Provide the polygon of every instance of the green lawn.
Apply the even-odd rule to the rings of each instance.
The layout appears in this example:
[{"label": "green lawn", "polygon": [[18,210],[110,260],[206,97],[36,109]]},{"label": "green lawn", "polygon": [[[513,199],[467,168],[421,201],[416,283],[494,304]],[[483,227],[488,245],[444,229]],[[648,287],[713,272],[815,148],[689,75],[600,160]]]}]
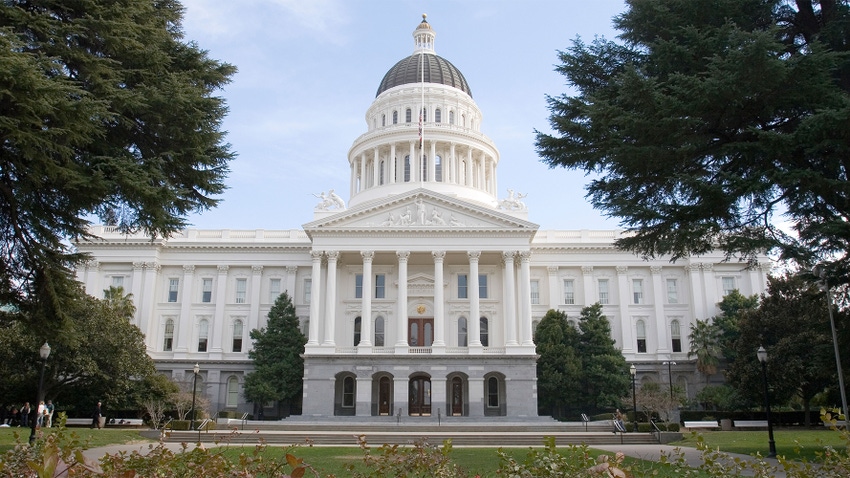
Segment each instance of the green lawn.
[{"label": "green lawn", "polygon": [[[142,437],[137,430],[105,429],[92,429],[91,428],[71,428],[67,429],[68,433],[74,434],[77,440],[85,444],[85,448],[90,448],[114,444],[130,443],[135,442],[151,442],[152,440]],[[4,427],[0,429],[0,453],[4,453],[8,450],[13,448],[18,441],[24,443],[28,442],[31,431],[30,428]],[[56,428],[42,428],[38,433],[52,433],[56,431]]]},{"label": "green lawn", "polygon": [[[827,445],[839,450],[846,450],[850,452],[847,439],[842,438],[842,434],[833,430],[774,430],[774,439],[776,446],[777,454],[792,460],[805,460],[812,461],[817,459],[817,453],[822,451]],[[707,445],[715,449],[719,448],[722,452],[752,455],[758,452],[764,456],[768,454],[769,448],[768,431],[708,431],[700,433]],[[684,441],[673,443],[671,445],[694,447],[697,439],[692,435],[686,434]]]}]

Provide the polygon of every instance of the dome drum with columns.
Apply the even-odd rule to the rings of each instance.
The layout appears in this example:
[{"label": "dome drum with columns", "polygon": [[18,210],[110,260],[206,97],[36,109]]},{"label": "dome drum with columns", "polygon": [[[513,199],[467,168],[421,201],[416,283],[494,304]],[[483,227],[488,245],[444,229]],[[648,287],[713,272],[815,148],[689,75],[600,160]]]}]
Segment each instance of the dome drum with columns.
[{"label": "dome drum with columns", "polygon": [[[186,230],[155,242],[139,235],[125,236],[109,225],[91,228],[98,239],[75,244],[93,259],[76,272],[88,292],[97,295],[111,284],[133,294],[137,323],[159,371],[180,381],[191,377],[194,363],[201,364],[201,392],[210,400],[212,410],[253,411],[264,404],[245,403],[241,387],[254,366],[248,356],[250,330],[263,327],[275,299],[285,291],[292,297],[305,337],[302,417],[356,416],[372,421],[402,415],[415,420],[488,419],[497,416],[527,421],[537,419],[535,324],[552,308],[564,311],[576,322],[583,307],[601,303],[617,347],[638,370],[638,380],[678,384],[692,398],[703,383],[688,352],[687,332],[694,321],[718,315],[717,302],[733,289],[750,296],[765,291],[767,268],[746,269],[714,253],[670,263],[665,259],[647,261],[614,247],[621,231],[541,230],[529,219],[523,193],[506,187],[507,197],[500,198],[496,178],[500,155],[493,141],[481,132],[482,115],[460,70],[434,53],[434,29],[423,19],[414,32],[414,54],[390,68],[366,114],[367,131],[355,140],[347,156],[351,174],[348,204],[332,190],[318,194],[314,220],[295,230]],[[430,66],[424,74],[409,72],[415,60]],[[425,110],[420,134],[419,111]]]}]

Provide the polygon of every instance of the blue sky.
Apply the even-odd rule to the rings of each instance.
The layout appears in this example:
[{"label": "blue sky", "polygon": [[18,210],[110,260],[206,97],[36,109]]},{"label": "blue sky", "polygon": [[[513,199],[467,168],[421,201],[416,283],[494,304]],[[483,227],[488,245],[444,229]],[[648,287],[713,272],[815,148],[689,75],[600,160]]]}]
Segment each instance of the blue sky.
[{"label": "blue sky", "polygon": [[545,229],[617,229],[618,224],[592,208],[584,197],[587,179],[582,172],[550,169],[540,162],[534,148],[534,129],[549,131],[545,96],[569,92],[563,77],[554,71],[558,50],[566,49],[577,36],[589,43],[596,35],[613,39],[612,18],[626,10],[622,0],[438,0],[183,0],[186,9],[184,21],[185,40],[197,42],[211,57],[237,65],[239,71],[223,92],[230,110],[223,126],[237,158],[232,162],[227,189],[218,208],[190,217],[191,227],[241,229],[294,229],[313,219],[314,194],[334,188],[347,202],[349,194],[349,168],[346,155],[354,139],[366,131],[365,114],[387,69],[413,52],[412,33],[425,12],[436,33],[435,51],[461,69],[483,114],[482,131],[494,141],[501,153],[498,171],[499,199],[507,196],[507,187],[528,195],[529,219]]}]

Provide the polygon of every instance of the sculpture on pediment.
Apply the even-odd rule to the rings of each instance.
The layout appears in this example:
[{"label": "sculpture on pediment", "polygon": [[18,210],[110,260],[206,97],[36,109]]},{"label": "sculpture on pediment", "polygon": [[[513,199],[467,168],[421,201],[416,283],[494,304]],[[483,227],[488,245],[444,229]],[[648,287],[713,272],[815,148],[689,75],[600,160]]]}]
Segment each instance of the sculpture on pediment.
[{"label": "sculpture on pediment", "polygon": [[426,225],[426,212],[424,203],[420,197],[416,202],[418,225]]},{"label": "sculpture on pediment", "polygon": [[527,194],[517,193],[512,189],[507,189],[508,193],[508,197],[499,201],[499,208],[507,210],[526,210],[527,208],[525,204],[521,200],[527,196]]},{"label": "sculpture on pediment", "polygon": [[327,210],[335,207],[340,210],[345,209],[345,204],[341,197],[334,192],[334,189],[330,189],[328,193],[322,192],[318,194],[312,194],[321,200],[315,207],[316,210]]},{"label": "sculpture on pediment", "polygon": [[451,226],[462,227],[466,225],[460,220],[455,217],[453,213],[452,213],[450,217],[450,221],[449,222]]},{"label": "sculpture on pediment", "polygon": [[432,225],[446,225],[446,221],[442,218],[442,214],[441,213],[438,209],[434,208],[433,207],[431,217],[429,223]]}]

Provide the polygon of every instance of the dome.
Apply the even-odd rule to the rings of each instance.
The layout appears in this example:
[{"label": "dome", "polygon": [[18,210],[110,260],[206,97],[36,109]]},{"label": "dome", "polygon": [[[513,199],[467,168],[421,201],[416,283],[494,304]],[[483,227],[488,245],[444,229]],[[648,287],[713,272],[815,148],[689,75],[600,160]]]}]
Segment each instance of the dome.
[{"label": "dome", "polygon": [[[416,53],[396,63],[384,76],[376,93],[376,97],[385,91],[400,85],[419,83],[423,80],[419,69],[424,69],[424,82],[442,84],[454,87],[472,96],[470,87],[462,73],[449,61],[433,53]],[[424,65],[420,65],[420,56],[424,56]]]}]

